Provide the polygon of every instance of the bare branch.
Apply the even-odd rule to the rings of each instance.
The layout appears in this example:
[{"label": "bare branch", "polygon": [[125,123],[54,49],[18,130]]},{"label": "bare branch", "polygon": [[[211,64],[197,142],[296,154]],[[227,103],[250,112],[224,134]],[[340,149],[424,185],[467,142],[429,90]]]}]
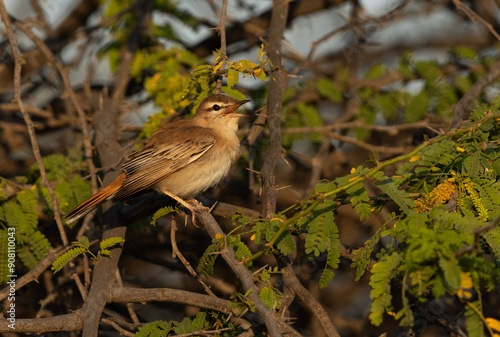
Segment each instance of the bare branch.
[{"label": "bare branch", "polygon": [[465,13],[473,22],[477,20],[478,21],[485,26],[498,41],[500,41],[500,36],[495,30],[493,26],[483,18],[461,2],[460,0],[453,0],[453,2],[458,10],[459,10]]},{"label": "bare branch", "polygon": [[90,134],[85,113],[82,108],[71,85],[68,75],[68,70],[64,68],[44,42],[33,33],[24,23],[17,21],[15,23],[16,27],[28,37],[37,47],[57,70],[63,82],[64,88],[79,117],[83,135],[86,160],[91,176],[92,189],[93,193],[97,192],[97,179],[95,175],[95,166],[92,160],[92,145],[90,139]]},{"label": "bare branch", "polygon": [[[225,68],[225,63],[227,59],[227,47],[226,38],[225,23],[227,10],[228,0],[223,0],[219,24],[215,29],[216,29],[220,36],[221,45],[220,47],[221,53],[220,58],[218,62],[224,64],[221,66]],[[222,77],[218,77],[216,88],[214,94],[220,94],[222,86]]]},{"label": "bare branch", "polygon": [[267,109],[268,123],[270,131],[270,141],[269,150],[264,162],[261,172],[263,184],[263,209],[262,213],[264,217],[271,218],[275,212],[277,199],[277,188],[274,175],[274,170],[277,163],[282,154],[281,135],[281,123],[282,103],[284,91],[288,81],[286,69],[284,67],[281,49],[283,36],[287,21],[289,5],[290,0],[274,0],[268,38],[266,46],[267,53],[270,61],[273,66],[279,69],[271,74],[273,78],[270,84],[267,105]]},{"label": "bare branch", "polygon": [[[221,250],[221,254],[226,262],[236,275],[241,282],[244,289],[248,294],[249,299],[254,303],[257,312],[264,320],[270,336],[276,337],[281,336],[280,327],[284,327],[285,331],[292,329],[282,322],[279,322],[273,314],[261,300],[259,297],[259,291],[253,281],[253,276],[247,268],[236,259],[234,250],[230,247],[224,246]],[[216,235],[221,236],[225,235],[220,227],[213,217],[208,211],[205,210],[197,214],[199,218],[212,238],[215,238]]]},{"label": "bare branch", "polygon": [[473,85],[467,92],[455,105],[453,109],[454,115],[452,121],[450,125],[450,129],[458,128],[463,121],[468,118],[470,111],[473,107],[473,102],[481,93],[486,86],[490,84],[497,79],[500,75],[500,62],[495,62],[490,68],[487,74],[486,74]]}]

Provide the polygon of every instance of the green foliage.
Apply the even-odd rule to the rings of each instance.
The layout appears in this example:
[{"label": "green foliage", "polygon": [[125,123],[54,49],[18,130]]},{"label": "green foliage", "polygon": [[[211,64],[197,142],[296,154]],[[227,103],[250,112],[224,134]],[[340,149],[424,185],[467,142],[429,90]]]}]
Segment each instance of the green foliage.
[{"label": "green foliage", "polygon": [[[48,179],[53,183],[53,187],[59,204],[59,211],[63,214],[68,212],[91,196],[91,187],[89,181],[84,181],[81,176],[74,173],[82,168],[82,162],[80,158],[76,158],[73,153],[66,157],[59,154],[54,154],[43,158],[44,166],[46,170]],[[42,183],[38,165],[34,164],[31,168],[29,177],[30,181],[34,183],[34,188],[38,194],[36,202],[40,201],[44,206],[44,212],[50,217],[54,217],[54,207],[52,198],[46,187]],[[75,226],[73,223],[70,227]]]},{"label": "green foliage", "polygon": [[331,200],[326,200],[319,204],[311,213],[311,217],[308,226],[308,233],[305,242],[305,253],[309,254],[313,253],[316,257],[325,252],[330,242],[331,234],[336,231],[331,228],[335,226],[333,208],[335,204]]},{"label": "green foliage", "polygon": [[135,335],[137,337],[171,336],[189,334],[195,336],[198,331],[200,335],[210,334],[210,336],[219,337],[227,337],[239,335],[244,331],[241,327],[235,325],[230,321],[230,317],[226,317],[220,313],[212,311],[199,311],[195,316],[187,317],[180,321],[170,320],[172,321],[156,321],[141,327]]},{"label": "green foliage", "polygon": [[336,103],[340,103],[342,100],[342,93],[337,84],[334,82],[324,78],[317,80],[316,83],[316,87],[319,93],[323,96],[331,101]]},{"label": "green foliage", "polygon": [[153,214],[152,219],[150,223],[151,225],[155,226],[158,219],[166,215],[175,211],[176,213],[177,211],[177,210],[170,206],[166,206],[164,207],[163,207],[158,210]]},{"label": "green foliage", "polygon": [[[380,122],[390,124],[403,122],[408,123],[419,122],[425,118],[446,117],[450,115],[450,109],[458,100],[460,95],[465,93],[485,70],[483,69],[489,56],[479,55],[475,51],[465,47],[456,47],[450,52],[449,62],[438,63],[432,60],[421,60],[415,57],[409,52],[402,53],[397,67],[393,69],[381,64],[376,64],[368,69],[363,79],[357,83],[357,94],[359,98],[359,111],[354,118],[367,124],[374,124]],[[296,108],[298,96],[303,93],[307,101],[307,106],[318,109],[319,103],[327,100],[338,105],[344,105],[350,102],[352,95],[348,90],[352,85],[351,80],[345,67],[340,66],[333,70],[335,81],[324,78],[287,87],[284,101],[285,121],[285,127],[303,127],[312,126],[300,116],[300,112]],[[313,134],[308,135],[287,133],[283,135],[284,147],[290,147],[293,142],[308,136],[311,141],[317,142],[317,136]],[[459,72],[450,76],[449,67],[457,64],[468,64],[475,71]],[[369,128],[354,128],[354,135],[361,140],[366,139],[373,133]],[[394,86],[394,80],[401,77],[403,81],[402,85]],[[315,91],[319,98],[311,100],[310,91]]]},{"label": "green foliage", "polygon": [[371,239],[366,242],[364,247],[361,247],[353,251],[353,256],[351,267],[355,267],[356,269],[355,281],[357,282],[365,273],[366,269],[371,262],[371,256],[375,245],[379,243],[380,237],[380,233],[385,231],[385,225],[375,232]]},{"label": "green foliage", "polygon": [[8,241],[9,235],[8,230],[0,229],[0,253],[1,251],[0,258],[0,284],[5,284],[9,279],[6,275],[13,275],[13,269],[9,268],[8,261],[9,256],[8,255],[9,252],[8,247]]},{"label": "green foliage", "polygon": [[[37,202],[36,193],[31,189],[22,189],[16,194],[10,197],[3,198],[0,202],[0,226],[3,228],[1,237],[2,245],[6,244],[9,228],[15,239],[15,249],[16,259],[23,263],[27,267],[32,268],[42,261],[47,253],[52,247],[48,240],[38,229],[38,219]],[[0,252],[0,264],[1,282],[5,281],[5,275],[13,273],[7,271],[7,258],[8,250],[5,249]]]},{"label": "green foliage", "polygon": [[368,219],[371,213],[371,207],[369,203],[370,199],[369,198],[366,190],[361,183],[359,183],[346,190],[346,193],[349,195],[351,204],[354,206],[354,209],[362,221],[363,220]]},{"label": "green foliage", "polygon": [[110,254],[109,248],[121,243],[124,243],[124,239],[120,237],[112,237],[104,240],[100,242],[100,249],[97,254],[93,254],[90,249],[90,243],[87,237],[83,236],[77,241],[73,241],[72,243],[75,247],[70,249],[57,258],[52,264],[51,268],[54,274],[61,270],[65,265],[75,258],[82,254],[87,253],[91,255],[94,259],[98,259],[101,256],[109,256]]},{"label": "green foliage", "polygon": [[396,276],[397,268],[402,260],[402,256],[396,252],[384,255],[377,263],[373,265],[372,274],[370,281],[370,285],[372,289],[370,293],[370,297],[373,301],[370,310],[369,318],[374,325],[379,326],[383,320],[383,314],[387,311],[392,311],[391,279]]},{"label": "green foliage", "polygon": [[73,259],[89,250],[84,247],[79,246],[81,247],[76,247],[69,250],[55,260],[52,265],[51,269],[52,269],[55,274],[59,271],[68,263]]},{"label": "green foliage", "polygon": [[382,174],[376,175],[376,186],[380,189],[395,202],[396,202],[407,215],[409,215],[413,212],[409,209],[416,205],[407,192],[403,189],[401,189],[401,185],[403,181],[397,177],[396,178],[386,177]]},{"label": "green foliage", "polygon": [[266,306],[271,310],[275,310],[280,308],[283,295],[282,293],[275,289],[276,288],[266,286],[266,287],[261,288],[259,293],[259,297]]},{"label": "green foliage", "polygon": [[466,324],[467,328],[468,336],[473,337],[483,337],[483,322],[481,313],[482,309],[481,310],[482,305],[481,305],[480,301],[474,301],[476,302],[468,303],[465,307],[465,311],[464,315],[466,319]]},{"label": "green foliage", "polygon": [[[471,291],[480,295],[482,290],[491,291],[500,279],[500,273],[496,267],[500,260],[500,231],[495,220],[500,213],[499,179],[500,173],[498,142],[500,138],[499,113],[483,106],[472,114],[471,121],[462,129],[449,132],[425,141],[412,152],[376,164],[373,168],[356,167],[352,169],[350,174],[332,181],[323,181],[317,184],[309,197],[286,210],[293,216],[286,218],[285,212],[277,214],[273,219],[252,219],[240,215],[232,218],[240,230],[248,229],[259,251],[250,256],[246,246],[243,260],[248,267],[250,262],[266,253],[277,252],[287,255],[303,246],[302,261],[325,260],[319,284],[323,289],[332,280],[340,258],[340,244],[335,219],[339,207],[353,207],[360,221],[368,218],[387,203],[394,203],[400,208],[363,246],[353,251],[352,267],[356,268],[356,280],[360,279],[366,270],[370,270],[371,299],[370,318],[373,325],[381,325],[385,313],[391,314],[402,326],[412,326],[414,322],[415,301],[427,301],[431,299],[457,295],[465,301],[467,292]],[[279,296],[267,273],[257,276],[264,285],[259,295],[269,308],[277,309]],[[371,180],[380,190],[380,195],[370,198],[365,188],[365,180]],[[479,324],[476,315],[468,309],[466,313],[472,335]],[[430,78],[436,75],[432,67],[423,64],[422,74]],[[395,175],[386,175],[384,168],[400,163]],[[393,302],[394,291],[401,293],[401,301]],[[470,285],[464,285],[464,275],[470,275]],[[386,245],[383,249],[378,246],[384,236]],[[241,242],[238,234],[234,242]],[[478,251],[470,247],[481,247]],[[228,234],[227,243],[232,240]],[[300,239],[302,244],[295,244]]]},{"label": "green foliage", "polygon": [[197,271],[205,275],[206,278],[213,274],[213,270],[216,259],[223,244],[223,241],[220,239],[214,238],[211,245],[207,248],[200,259],[197,267]]},{"label": "green foliage", "polygon": [[144,88],[147,93],[162,110],[158,113],[150,116],[139,137],[147,138],[158,128],[165,117],[178,111],[189,110],[194,113],[200,102],[206,97],[213,92],[216,86],[216,79],[220,76],[225,76],[228,84],[222,88],[222,92],[238,100],[242,100],[246,97],[235,89],[240,77],[252,76],[264,81],[268,80],[267,75],[269,62],[260,48],[257,53],[258,63],[247,60],[242,60],[231,62],[222,59],[219,51],[214,52],[213,64],[206,64],[204,60],[198,59],[194,54],[179,47],[175,47],[165,50],[156,48],[140,50],[134,59],[132,74],[138,79],[146,75]]},{"label": "green foliage", "polygon": [[423,119],[427,113],[430,106],[430,98],[425,91],[420,91],[419,93],[413,96],[408,100],[404,117],[405,122],[411,123],[412,122],[416,122]]},{"label": "green foliage", "polygon": [[252,254],[250,250],[245,243],[241,240],[241,236],[240,235],[237,235],[228,237],[227,236],[226,245],[233,248],[236,254],[236,258],[240,261],[243,262],[252,255]]}]

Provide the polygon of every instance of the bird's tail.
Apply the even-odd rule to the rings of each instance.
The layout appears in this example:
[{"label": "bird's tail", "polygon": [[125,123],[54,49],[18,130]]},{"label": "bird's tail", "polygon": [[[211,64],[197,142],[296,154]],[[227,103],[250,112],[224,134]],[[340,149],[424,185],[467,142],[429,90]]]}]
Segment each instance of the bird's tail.
[{"label": "bird's tail", "polygon": [[112,182],[103,188],[102,190],[95,194],[65,215],[67,225],[75,222],[82,217],[106,201],[113,197],[116,191],[121,187],[122,183],[126,176],[123,172],[120,176],[119,176]]}]

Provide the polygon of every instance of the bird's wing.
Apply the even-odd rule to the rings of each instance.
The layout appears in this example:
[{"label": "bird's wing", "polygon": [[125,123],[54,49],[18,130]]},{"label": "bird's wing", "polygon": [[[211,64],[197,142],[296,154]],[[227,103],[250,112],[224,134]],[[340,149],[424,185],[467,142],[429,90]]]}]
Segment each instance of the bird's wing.
[{"label": "bird's wing", "polygon": [[157,183],[176,171],[195,161],[208,151],[215,143],[215,138],[206,128],[194,126],[183,126],[185,127],[167,128],[161,128],[155,132],[148,143],[144,147],[133,153],[123,166],[123,172],[127,175],[120,189],[113,198],[117,199],[125,199],[140,191],[151,188]]}]

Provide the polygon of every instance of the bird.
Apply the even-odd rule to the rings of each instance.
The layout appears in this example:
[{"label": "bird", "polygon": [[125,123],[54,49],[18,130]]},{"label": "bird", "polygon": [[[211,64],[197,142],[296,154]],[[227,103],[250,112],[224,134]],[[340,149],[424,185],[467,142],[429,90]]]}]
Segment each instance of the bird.
[{"label": "bird", "polygon": [[238,108],[250,100],[244,100],[238,101],[226,95],[220,94],[212,94],[201,101],[193,118],[180,120],[166,124],[155,131],[144,146],[129,156],[122,166],[122,172],[115,180],[65,215],[67,225],[73,223],[106,201],[123,201],[152,190],[156,190],[169,196],[190,210],[194,223],[195,217],[193,207],[185,201],[193,198],[207,189],[216,185],[229,173],[230,167],[238,154],[240,143],[237,134],[239,118],[246,115],[234,113]]}]

